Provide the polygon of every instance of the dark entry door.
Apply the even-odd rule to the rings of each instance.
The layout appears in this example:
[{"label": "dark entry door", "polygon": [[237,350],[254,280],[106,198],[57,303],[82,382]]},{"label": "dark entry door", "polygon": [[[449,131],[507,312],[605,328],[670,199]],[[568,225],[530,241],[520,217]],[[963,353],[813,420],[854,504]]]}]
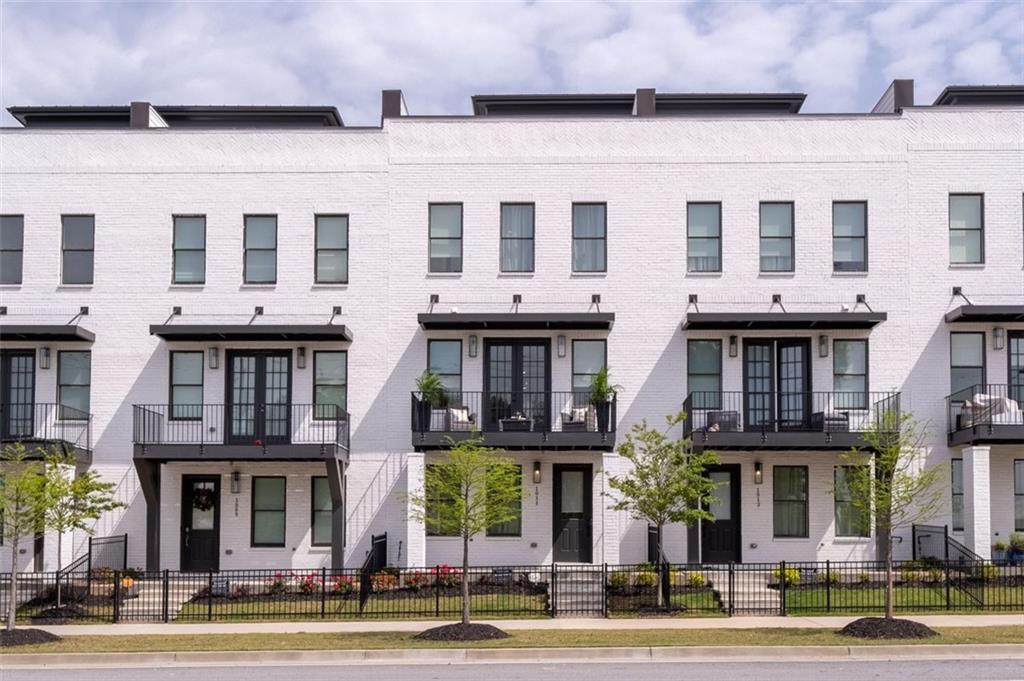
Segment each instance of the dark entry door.
[{"label": "dark entry door", "polygon": [[745,430],[806,430],[809,426],[811,412],[810,373],[810,343],[809,339],[763,340],[757,339],[744,342],[744,416]]},{"label": "dark entry door", "polygon": [[31,438],[34,434],[34,361],[35,355],[33,350],[2,350],[0,354],[0,436],[5,439]]},{"label": "dark entry door", "polygon": [[514,429],[541,431],[546,429],[549,414],[550,364],[550,344],[546,341],[515,340],[509,341],[486,341],[484,399],[484,407],[487,418],[486,425],[490,431]]},{"label": "dark entry door", "polygon": [[227,438],[228,444],[284,444],[290,442],[291,400],[291,351],[247,351],[228,351],[228,373],[226,401]]},{"label": "dark entry door", "polygon": [[181,565],[182,571],[215,571],[219,569],[219,522],[220,500],[220,480],[218,476],[198,476],[184,475],[182,479]]},{"label": "dark entry door", "polygon": [[592,510],[591,496],[592,488],[592,465],[560,465],[556,464],[553,468],[554,497],[553,502],[553,560],[560,562],[575,562],[588,563],[592,561],[591,542]]},{"label": "dark entry door", "polygon": [[706,503],[706,509],[716,517],[713,521],[701,521],[702,563],[715,563],[739,562],[741,558],[740,503],[740,465],[723,465],[709,468],[708,472],[711,479],[719,485]]}]

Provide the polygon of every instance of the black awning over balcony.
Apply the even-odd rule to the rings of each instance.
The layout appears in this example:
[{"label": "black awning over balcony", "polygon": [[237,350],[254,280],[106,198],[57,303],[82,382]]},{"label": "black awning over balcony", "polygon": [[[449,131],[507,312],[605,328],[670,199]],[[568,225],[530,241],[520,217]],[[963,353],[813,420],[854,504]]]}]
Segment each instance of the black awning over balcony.
[{"label": "black awning over balcony", "polygon": [[963,305],[945,314],[945,321],[949,323],[998,322],[1016,322],[1024,321],[1024,305]]},{"label": "black awning over balcony", "polygon": [[150,325],[150,333],[169,341],[273,341],[280,340],[303,341],[337,341],[348,342],[352,341],[351,331],[344,325],[319,324],[164,324],[162,325]]},{"label": "black awning over balcony", "polygon": [[71,342],[92,342],[96,339],[94,333],[77,324],[59,324],[55,325],[39,324],[0,324],[0,340],[7,341]]},{"label": "black awning over balcony", "polygon": [[783,312],[757,313],[742,312],[734,313],[695,313],[688,313],[682,326],[683,330],[733,330],[840,329],[870,329],[887,319],[887,312],[819,312],[813,313],[795,312],[791,313]]},{"label": "black awning over balcony", "polygon": [[615,317],[614,313],[587,312],[583,313],[564,313],[560,312],[540,313],[521,313],[517,312],[499,313],[452,313],[422,313],[418,315],[418,322],[424,330],[466,330],[483,329],[506,330],[610,330],[614,323]]}]

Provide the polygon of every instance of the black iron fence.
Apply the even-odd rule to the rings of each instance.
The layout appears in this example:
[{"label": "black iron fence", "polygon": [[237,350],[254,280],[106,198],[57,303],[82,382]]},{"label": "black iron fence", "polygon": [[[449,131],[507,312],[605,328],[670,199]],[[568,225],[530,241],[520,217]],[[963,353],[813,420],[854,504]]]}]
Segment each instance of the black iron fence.
[{"label": "black iron fence", "polygon": [[1014,426],[1024,428],[1024,385],[990,384],[977,384],[954,393],[946,397],[947,417],[947,433],[982,427]]},{"label": "black iron fence", "polygon": [[615,431],[617,402],[614,394],[610,402],[595,401],[588,390],[559,392],[446,391],[441,399],[431,402],[424,400],[420,392],[412,391],[412,431],[417,432],[549,432],[610,433]]},{"label": "black iron fence", "polygon": [[54,403],[18,403],[0,402],[0,439],[4,442],[23,442],[30,451],[34,449],[33,445],[46,446],[51,443],[62,443],[68,446],[87,451],[91,449],[91,414],[67,406]]}]

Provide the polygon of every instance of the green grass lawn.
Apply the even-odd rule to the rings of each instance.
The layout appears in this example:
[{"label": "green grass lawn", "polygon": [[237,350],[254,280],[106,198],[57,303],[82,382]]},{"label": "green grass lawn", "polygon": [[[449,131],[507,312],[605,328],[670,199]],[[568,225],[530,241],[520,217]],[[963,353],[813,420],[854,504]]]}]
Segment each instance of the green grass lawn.
[{"label": "green grass lawn", "polygon": [[[910,587],[897,586],[894,591],[896,609],[901,612],[939,612],[1003,612],[1024,611],[1024,587],[983,587],[984,608],[979,607],[963,593],[954,588],[950,589],[950,602],[952,609],[947,610],[946,590],[943,584],[933,586],[921,584]],[[823,586],[810,589],[791,588],[786,591],[786,608],[792,614],[838,614],[864,612],[880,612],[884,606],[885,589],[880,587],[867,587],[845,586],[827,591]],[[830,608],[825,607],[829,598]]]}]

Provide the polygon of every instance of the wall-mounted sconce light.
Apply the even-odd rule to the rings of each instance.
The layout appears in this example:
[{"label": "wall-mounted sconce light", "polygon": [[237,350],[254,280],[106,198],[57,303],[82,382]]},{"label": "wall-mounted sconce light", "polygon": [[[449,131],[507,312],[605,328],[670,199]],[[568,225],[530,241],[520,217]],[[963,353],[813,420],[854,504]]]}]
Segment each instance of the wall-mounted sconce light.
[{"label": "wall-mounted sconce light", "polygon": [[735,335],[729,335],[729,357],[734,358],[738,356],[738,337]]},{"label": "wall-mounted sconce light", "polygon": [[823,334],[819,336],[819,356],[823,358],[828,357],[829,353],[829,338],[827,335]]},{"label": "wall-mounted sconce light", "polygon": [[233,494],[238,494],[240,491],[240,472],[236,470],[231,472],[230,483],[230,492]]},{"label": "wall-mounted sconce light", "polygon": [[468,352],[469,356],[475,358],[478,353],[478,336],[474,334],[469,336],[468,341]]},{"label": "wall-mounted sconce light", "polygon": [[566,335],[558,335],[556,340],[557,350],[557,356],[563,359],[566,355]]},{"label": "wall-mounted sconce light", "polygon": [[46,370],[50,369],[50,363],[51,351],[49,347],[41,347],[39,351],[39,362],[40,368]]},{"label": "wall-mounted sconce light", "polygon": [[534,484],[539,484],[541,481],[541,464],[538,460],[533,463],[533,480]]},{"label": "wall-mounted sconce light", "polygon": [[995,327],[993,330],[993,348],[996,350],[1003,350],[1005,346],[1005,329],[1002,327]]},{"label": "wall-mounted sconce light", "polygon": [[306,369],[306,348],[303,346],[299,346],[297,349],[297,367],[300,369]]},{"label": "wall-mounted sconce light", "polygon": [[210,346],[208,349],[208,365],[210,369],[217,369],[219,362],[219,349],[215,346]]},{"label": "wall-mounted sconce light", "polygon": [[757,485],[761,485],[763,482],[763,464],[759,461],[754,461],[754,483]]}]

